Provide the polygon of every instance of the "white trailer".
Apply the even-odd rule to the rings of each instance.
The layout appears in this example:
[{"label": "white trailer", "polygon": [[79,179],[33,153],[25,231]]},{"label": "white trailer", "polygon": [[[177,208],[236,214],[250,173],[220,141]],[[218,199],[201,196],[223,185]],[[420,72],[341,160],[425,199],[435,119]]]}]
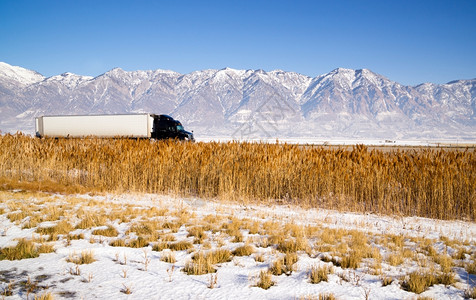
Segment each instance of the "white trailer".
[{"label": "white trailer", "polygon": [[153,130],[154,118],[153,114],[144,113],[142,114],[129,114],[107,115],[81,115],[59,116],[42,116],[36,118],[36,136],[41,137],[52,137],[56,138],[63,137],[71,137],[73,138],[91,136],[100,137],[123,137],[146,138],[150,138]]},{"label": "white trailer", "polygon": [[117,137],[142,138],[163,139],[174,139],[194,141],[193,133],[184,130],[183,125],[178,121],[167,115],[160,115],[145,113],[139,114],[96,115],[74,115],[52,116],[42,116],[35,119],[36,137],[67,138],[94,137],[108,138]]}]

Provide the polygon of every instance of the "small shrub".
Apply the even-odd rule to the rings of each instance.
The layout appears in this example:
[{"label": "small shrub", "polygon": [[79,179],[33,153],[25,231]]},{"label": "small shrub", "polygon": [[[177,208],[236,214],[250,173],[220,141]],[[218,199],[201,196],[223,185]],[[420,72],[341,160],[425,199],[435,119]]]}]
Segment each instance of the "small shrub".
[{"label": "small shrub", "polygon": [[299,237],[295,240],[288,240],[280,241],[277,246],[277,250],[282,252],[285,253],[289,252],[306,251],[309,249],[309,245],[308,240],[302,237]]},{"label": "small shrub", "polygon": [[231,261],[232,258],[232,254],[230,250],[226,249],[218,249],[214,251],[212,251],[207,253],[207,257],[210,257],[211,263],[214,264],[222,263]]},{"label": "small shrub", "polygon": [[270,235],[267,240],[268,244],[271,245],[277,245],[281,244],[285,242],[285,239],[283,235],[279,234],[274,234],[276,235]]},{"label": "small shrub", "polygon": [[464,248],[460,248],[458,251],[453,254],[452,258],[455,259],[460,260],[464,260],[466,258],[466,254],[468,254],[467,252]]},{"label": "small shrub", "polygon": [[265,261],[265,257],[264,257],[263,253],[257,253],[255,256],[255,261],[258,262],[263,262]]},{"label": "small shrub", "polygon": [[71,234],[71,233],[67,235],[66,238],[69,241],[73,240],[77,240],[84,239],[84,235],[83,233],[77,234]]},{"label": "small shrub", "polygon": [[94,255],[93,251],[89,250],[83,250],[80,255],[78,255],[75,253],[71,254],[66,260],[66,261],[74,263],[78,265],[85,264],[89,264],[95,261]]},{"label": "small shrub", "polygon": [[208,241],[204,242],[202,245],[202,249],[205,250],[210,249],[212,248],[212,244]]},{"label": "small shrub", "polygon": [[349,234],[348,230],[344,229],[338,229],[324,228],[321,233],[320,236],[321,241],[326,244],[335,244],[339,241],[343,241],[344,236]]},{"label": "small shrub", "polygon": [[453,258],[448,255],[444,255],[444,254],[442,255],[436,255],[438,256],[434,257],[434,261],[440,265],[443,273],[448,273],[450,272],[453,265]]},{"label": "small shrub", "polygon": [[22,239],[18,241],[17,245],[12,247],[8,247],[0,249],[0,260],[18,260],[30,258],[35,258],[39,256],[39,253],[37,248],[33,242],[25,239]]},{"label": "small shrub", "polygon": [[272,274],[278,276],[282,274],[290,275],[292,273],[294,264],[298,261],[297,254],[292,252],[288,252],[284,257],[284,258],[277,259],[273,264],[269,270]]},{"label": "small shrub", "polygon": [[154,243],[152,246],[152,251],[157,251],[159,252],[165,249],[168,249],[169,247],[168,243],[164,242],[160,242],[158,243]]},{"label": "small shrub", "polygon": [[178,230],[180,227],[182,225],[176,222],[164,222],[161,227],[165,229],[170,229],[172,233],[174,233],[178,232]]},{"label": "small shrub", "polygon": [[270,272],[268,271],[262,270],[260,273],[259,278],[256,286],[266,290],[270,288],[270,287],[274,285],[274,283],[272,280],[272,276]]},{"label": "small shrub", "polygon": [[434,275],[432,274],[424,274],[421,272],[416,271],[411,273],[410,273],[407,278],[403,281],[402,286],[405,290],[418,294],[422,293],[423,292],[429,287],[436,283],[437,281]]},{"label": "small shrub", "polygon": [[474,262],[468,263],[466,264],[465,267],[466,272],[470,273],[468,274],[476,275],[476,260],[472,261]]},{"label": "small shrub", "polygon": [[431,245],[427,245],[425,248],[425,249],[430,257],[435,257],[437,256],[437,252],[436,251]]},{"label": "small shrub", "polygon": [[214,273],[217,271],[214,267],[210,256],[206,256],[203,252],[198,252],[193,256],[192,261],[187,262],[183,270],[187,275],[201,275],[210,273]]},{"label": "small shrub", "polygon": [[176,240],[175,236],[174,236],[170,234],[166,234],[168,235],[164,235],[160,237],[160,241],[165,242],[172,242],[176,241]]},{"label": "small shrub", "polygon": [[35,216],[30,216],[28,220],[22,224],[22,229],[29,229],[39,226],[37,225],[43,221],[44,221],[41,217],[34,215]]},{"label": "small shrub", "polygon": [[54,297],[52,293],[50,292],[46,292],[42,294],[37,296],[38,295],[35,295],[34,300],[54,300]]},{"label": "small shrub", "polygon": [[13,294],[14,285],[13,281],[11,281],[6,285],[8,286],[4,287],[0,293],[0,294],[4,299],[7,296],[12,296]]},{"label": "small shrub", "polygon": [[326,293],[324,294],[320,294],[319,296],[319,300],[336,300],[336,297],[331,293]]},{"label": "small shrub", "polygon": [[395,235],[391,234],[393,235],[389,235],[391,241],[396,249],[401,249],[404,245],[404,237],[400,235]]},{"label": "small shrub", "polygon": [[244,241],[244,238],[242,232],[239,230],[235,230],[237,231],[230,232],[230,236],[232,236],[233,237],[232,242],[239,243]]},{"label": "small shrub", "polygon": [[338,257],[336,257],[325,255],[321,257],[321,260],[326,263],[331,262],[334,266],[339,267],[341,266],[341,259]]},{"label": "small shrub", "polygon": [[99,235],[109,237],[115,237],[119,234],[118,232],[113,226],[109,225],[106,229],[97,229],[92,232],[93,235]]},{"label": "small shrub", "polygon": [[237,248],[233,251],[233,255],[240,256],[248,256],[255,252],[255,248],[251,245],[247,244],[244,245]]},{"label": "small shrub", "polygon": [[94,227],[102,226],[105,225],[106,221],[107,221],[105,215],[95,214],[90,213],[85,215],[83,219],[77,224],[76,228],[79,229],[88,229]]},{"label": "small shrub", "polygon": [[208,288],[212,289],[216,287],[218,283],[218,275],[216,274],[210,274],[210,275],[207,286]]},{"label": "small shrub", "polygon": [[382,286],[384,286],[384,287],[389,285],[393,282],[393,278],[392,277],[384,276],[381,278],[382,282]]},{"label": "small shrub", "polygon": [[175,255],[173,251],[166,251],[161,255],[160,260],[169,263],[174,263],[176,262]]},{"label": "small shrub", "polygon": [[28,212],[23,211],[21,212],[16,212],[7,214],[7,218],[11,220],[10,221],[17,224],[28,216]]},{"label": "small shrub", "polygon": [[187,241],[179,241],[177,242],[176,242],[169,244],[169,248],[172,250],[176,251],[180,251],[187,250],[193,248],[193,244]]},{"label": "small shrub", "polygon": [[252,221],[247,224],[248,225],[247,227],[249,231],[249,234],[258,234],[260,229],[260,222],[256,221]]},{"label": "small shrub", "polygon": [[193,237],[201,239],[206,238],[206,234],[204,231],[203,227],[199,226],[193,226],[195,227],[188,228],[188,237],[193,236]]},{"label": "small shrub", "polygon": [[444,272],[440,274],[436,277],[436,283],[446,285],[446,286],[454,284],[456,282],[455,275],[453,272],[449,271],[450,272]]},{"label": "small shrub", "polygon": [[37,248],[38,253],[49,253],[54,252],[54,246],[53,244],[45,243],[41,243]]},{"label": "small shrub", "polygon": [[152,235],[157,230],[158,226],[158,224],[154,222],[149,222],[142,222],[141,223],[132,225],[128,231],[127,230],[126,234],[129,233],[134,232],[138,235]]},{"label": "small shrub", "polygon": [[269,270],[272,274],[278,276],[284,273],[285,273],[284,259],[277,259],[276,262],[275,260]]},{"label": "small shrub", "polygon": [[116,239],[112,241],[109,244],[110,246],[115,247],[125,247],[126,245],[125,240],[123,239]]},{"label": "small shrub", "polygon": [[332,273],[332,267],[330,267],[326,265],[326,266],[319,267],[315,266],[312,266],[309,275],[310,279],[310,283],[317,284],[323,281],[327,281],[328,279],[328,274]]},{"label": "small shrub", "polygon": [[392,266],[396,266],[401,265],[404,261],[404,259],[401,253],[402,252],[397,252],[399,253],[392,253],[388,255],[386,261]]},{"label": "small shrub", "polygon": [[344,268],[350,268],[355,269],[359,268],[362,257],[357,253],[354,251],[352,251],[352,252],[343,257],[341,261],[341,267]]},{"label": "small shrub", "polygon": [[48,227],[41,227],[37,228],[36,232],[40,234],[48,235],[67,234],[73,230],[73,226],[68,222],[64,220],[59,222],[54,226]]},{"label": "small shrub", "polygon": [[288,252],[287,254],[286,252],[284,259],[285,272],[288,276],[293,270],[294,265],[298,260],[298,258],[296,253],[292,252]]},{"label": "small shrub", "polygon": [[180,224],[184,224],[190,220],[193,216],[194,215],[190,213],[183,208],[179,210],[174,212],[173,215],[174,215],[178,218],[177,221]]},{"label": "small shrub", "polygon": [[121,289],[121,292],[128,295],[131,294],[132,294],[132,287],[131,285],[127,286],[128,285],[123,284],[123,289]]},{"label": "small shrub", "polygon": [[134,248],[142,248],[148,246],[150,242],[149,241],[149,240],[141,236],[140,236],[136,239],[134,239],[130,241],[126,244],[127,247]]},{"label": "small shrub", "polygon": [[268,238],[266,237],[261,237],[258,242],[257,245],[259,247],[264,248],[268,248],[270,244]]}]

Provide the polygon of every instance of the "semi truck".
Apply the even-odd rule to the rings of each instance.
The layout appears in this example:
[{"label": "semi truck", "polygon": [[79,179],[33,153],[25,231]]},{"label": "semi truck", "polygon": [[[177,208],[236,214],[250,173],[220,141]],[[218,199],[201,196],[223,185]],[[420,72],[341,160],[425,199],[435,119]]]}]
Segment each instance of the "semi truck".
[{"label": "semi truck", "polygon": [[180,121],[175,120],[171,117],[167,115],[159,115],[147,113],[142,113],[138,114],[91,115],[70,115],[42,116],[35,119],[36,137],[67,138],[95,137],[108,138],[120,137],[129,138],[168,139],[174,139],[194,141],[193,133],[186,131]]}]

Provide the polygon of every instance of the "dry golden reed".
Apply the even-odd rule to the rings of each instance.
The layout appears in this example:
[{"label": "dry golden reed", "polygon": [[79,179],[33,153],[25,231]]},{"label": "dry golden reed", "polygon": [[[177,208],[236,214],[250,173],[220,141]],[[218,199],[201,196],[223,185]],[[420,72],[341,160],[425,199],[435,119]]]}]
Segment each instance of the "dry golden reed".
[{"label": "dry golden reed", "polygon": [[226,143],[185,143],[173,141],[157,141],[126,139],[39,139],[18,134],[7,135],[0,136],[0,182],[4,188],[21,185],[26,188],[64,192],[96,191],[169,193],[226,199],[252,201],[285,201],[314,207],[404,215],[416,215],[441,219],[476,219],[476,155],[474,149],[463,151],[450,151],[426,149],[384,152],[375,150],[369,151],[364,145],[357,145],[351,150],[283,144],[247,143],[230,142]]}]

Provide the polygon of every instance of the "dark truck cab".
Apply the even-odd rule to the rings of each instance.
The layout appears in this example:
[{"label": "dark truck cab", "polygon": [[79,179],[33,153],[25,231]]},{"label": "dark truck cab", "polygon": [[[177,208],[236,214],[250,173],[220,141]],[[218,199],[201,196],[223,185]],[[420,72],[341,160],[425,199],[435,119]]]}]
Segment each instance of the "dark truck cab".
[{"label": "dark truck cab", "polygon": [[180,121],[175,120],[171,117],[167,115],[154,115],[153,128],[152,134],[151,138],[160,139],[169,139],[169,138],[173,139],[195,141],[193,133],[184,130],[184,128]]}]

